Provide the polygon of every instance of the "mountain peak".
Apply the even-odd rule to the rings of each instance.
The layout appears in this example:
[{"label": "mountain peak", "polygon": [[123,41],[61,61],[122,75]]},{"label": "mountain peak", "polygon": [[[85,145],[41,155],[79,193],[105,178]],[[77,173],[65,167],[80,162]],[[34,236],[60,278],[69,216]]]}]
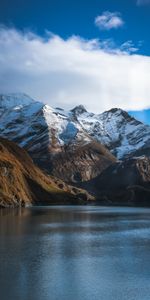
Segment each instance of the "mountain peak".
[{"label": "mountain peak", "polygon": [[120,108],[113,108],[109,110],[104,112],[103,114],[107,113],[111,113],[111,114],[123,117],[125,120],[131,122],[129,121],[134,121],[135,123],[135,124],[139,125],[137,124],[141,124],[141,122],[133,117],[131,114],[124,110]]},{"label": "mountain peak", "polygon": [[124,113],[127,117],[128,113],[127,112],[120,108],[115,107],[110,109],[106,111],[103,112],[106,113],[116,114],[119,115],[117,114],[121,115],[119,114],[124,115]]},{"label": "mountain peak", "polygon": [[87,112],[87,111],[83,105],[79,105],[75,107],[71,110],[74,114],[75,112],[75,115],[79,115],[85,113],[83,112]]},{"label": "mountain peak", "polygon": [[35,101],[29,96],[23,93],[10,93],[8,94],[0,94],[0,107],[3,108],[12,108],[18,106],[25,106],[29,105]]}]

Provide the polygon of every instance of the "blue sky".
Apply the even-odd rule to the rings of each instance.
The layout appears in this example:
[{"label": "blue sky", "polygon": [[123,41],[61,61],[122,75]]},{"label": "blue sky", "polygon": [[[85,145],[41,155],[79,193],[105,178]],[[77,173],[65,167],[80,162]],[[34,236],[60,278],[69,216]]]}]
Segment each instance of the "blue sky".
[{"label": "blue sky", "polygon": [[[74,1],[66,0],[36,0],[38,1],[28,0],[5,0],[0,3],[0,22],[9,26],[13,25],[21,29],[30,29],[44,36],[45,29],[59,35],[64,38],[71,36],[72,34],[81,36],[82,37],[90,39],[95,38],[106,39],[113,38],[118,45],[123,43],[128,40],[132,40],[137,47],[140,40],[142,44],[139,50],[140,53],[148,55],[150,54],[150,37],[149,33],[150,23],[150,5],[144,5],[144,0],[142,5],[137,5],[137,0],[78,0]],[[123,27],[117,30],[105,31],[100,31],[94,24],[94,20],[97,15],[101,15],[105,11],[120,12],[125,23]]]},{"label": "blue sky", "polygon": [[149,124],[150,126],[150,109],[146,109],[148,110],[135,111],[131,111],[131,113],[129,110],[129,114],[133,117],[142,122],[146,124]]},{"label": "blue sky", "polygon": [[150,37],[149,33],[150,23],[150,0],[78,0],[74,1],[66,0],[39,0],[35,1],[31,0],[6,0],[0,3],[0,60],[1,64],[0,75],[0,88],[1,92],[24,92],[29,94],[33,97],[48,103],[53,106],[61,106],[67,108],[71,108],[76,105],[82,103],[87,109],[98,112],[115,107],[120,107],[127,110],[140,110],[150,108]]}]

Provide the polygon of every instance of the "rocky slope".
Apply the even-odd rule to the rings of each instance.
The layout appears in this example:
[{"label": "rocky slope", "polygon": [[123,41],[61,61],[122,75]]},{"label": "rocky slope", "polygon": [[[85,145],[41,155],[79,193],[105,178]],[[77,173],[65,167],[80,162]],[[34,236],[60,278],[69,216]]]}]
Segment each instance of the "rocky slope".
[{"label": "rocky slope", "polygon": [[32,160],[27,153],[27,152],[19,147],[14,143],[0,137],[0,207],[17,206],[23,206],[33,204],[49,205],[52,204],[74,204],[85,203],[89,200],[95,200],[89,194],[82,190],[74,187],[69,186],[62,181],[54,177],[48,176],[41,172],[41,170],[34,165]]},{"label": "rocky slope", "polygon": [[58,154],[53,157],[52,164],[53,174],[69,183],[76,183],[89,180],[95,177],[100,174],[109,166],[116,160],[106,148],[97,142],[92,142],[85,145],[76,147],[73,150],[72,147],[67,147],[67,149]]},{"label": "rocky slope", "polygon": [[146,205],[150,206],[150,158],[145,156],[138,158],[132,158],[126,159],[122,162],[117,162],[112,165],[105,170],[101,175],[88,182],[84,184],[86,188],[95,194],[99,202],[107,204],[130,205]]}]

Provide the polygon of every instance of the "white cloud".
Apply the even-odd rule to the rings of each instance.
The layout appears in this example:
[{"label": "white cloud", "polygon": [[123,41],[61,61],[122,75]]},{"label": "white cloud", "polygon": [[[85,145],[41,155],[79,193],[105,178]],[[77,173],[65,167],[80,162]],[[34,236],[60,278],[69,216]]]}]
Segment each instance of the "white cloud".
[{"label": "white cloud", "polygon": [[150,4],[150,0],[137,0],[137,5],[140,6]]},{"label": "white cloud", "polygon": [[[140,55],[130,54],[128,49],[122,51],[119,49],[109,49],[109,41],[103,42],[96,40],[91,40],[87,41],[78,37],[73,36],[66,40],[64,40],[58,36],[54,35],[49,35],[46,40],[30,32],[26,33],[21,33],[14,29],[0,28],[0,93],[7,92],[24,92],[30,95],[35,99],[42,100],[54,107],[58,106],[66,108],[71,108],[79,104],[83,104],[89,111],[100,112],[115,107],[119,107],[131,110],[142,109],[150,106],[150,58],[145,56]],[[131,48],[131,43],[128,42]]]},{"label": "white cloud", "polygon": [[95,25],[101,30],[105,30],[116,29],[123,26],[124,25],[124,21],[122,20],[121,15],[119,12],[113,12],[113,13],[108,11],[104,11],[102,15],[97,16],[95,19]]},{"label": "white cloud", "polygon": [[122,52],[133,53],[137,52],[139,49],[141,42],[139,42],[137,47],[135,46],[132,40],[131,40],[124,42],[120,47],[120,49]]}]

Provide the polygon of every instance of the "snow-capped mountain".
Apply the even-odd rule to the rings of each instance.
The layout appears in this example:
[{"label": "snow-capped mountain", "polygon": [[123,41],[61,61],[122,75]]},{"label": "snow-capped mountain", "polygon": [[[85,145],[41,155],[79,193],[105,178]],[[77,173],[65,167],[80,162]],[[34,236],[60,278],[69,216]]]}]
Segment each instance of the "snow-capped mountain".
[{"label": "snow-capped mountain", "polygon": [[94,141],[97,141],[106,146],[119,160],[126,156],[142,154],[150,154],[150,126],[145,125],[128,115],[128,113],[120,109],[112,109],[101,114],[95,114],[87,112],[85,108],[81,105],[76,107],[69,112],[59,108],[54,109],[44,103],[35,101],[26,95],[22,94],[10,94],[6,95],[0,95],[0,135],[16,142],[21,146],[26,148],[35,160],[39,158],[45,162],[47,158],[50,155],[60,152],[67,147],[75,148],[78,146],[83,146]]},{"label": "snow-capped mountain", "polygon": [[92,141],[89,135],[84,131],[79,123],[74,118],[74,114],[71,112],[66,112],[60,108],[54,109],[44,103],[35,101],[26,95],[16,94],[10,94],[8,95],[0,95],[0,132],[1,136],[5,136],[12,140],[16,141],[19,145],[26,148],[30,152],[43,149],[46,147],[50,147],[51,152],[55,152],[61,150],[61,147],[68,145],[72,141],[78,143],[86,143]]},{"label": "snow-capped mountain", "polygon": [[89,135],[103,144],[108,147],[108,148],[118,159],[122,159],[127,156],[137,155],[150,154],[150,125],[145,125],[139,121],[132,117],[126,112],[120,109],[115,108],[100,114],[95,114],[84,112],[77,116],[77,119],[80,124]]},{"label": "snow-capped mountain", "polygon": [[[115,159],[112,154],[99,143],[96,143],[93,137],[89,135],[87,131],[82,126],[77,119],[77,116],[85,111],[80,107],[76,108],[72,111],[67,112],[59,108],[54,109],[47,105],[33,100],[27,96],[18,94],[2,95],[0,98],[0,136],[13,140],[28,151],[35,162],[43,169],[64,180],[74,182],[81,180],[88,180],[101,173],[103,169],[112,163]],[[21,97],[23,97],[23,101],[21,101]],[[27,101],[24,101],[26,97]]]}]

